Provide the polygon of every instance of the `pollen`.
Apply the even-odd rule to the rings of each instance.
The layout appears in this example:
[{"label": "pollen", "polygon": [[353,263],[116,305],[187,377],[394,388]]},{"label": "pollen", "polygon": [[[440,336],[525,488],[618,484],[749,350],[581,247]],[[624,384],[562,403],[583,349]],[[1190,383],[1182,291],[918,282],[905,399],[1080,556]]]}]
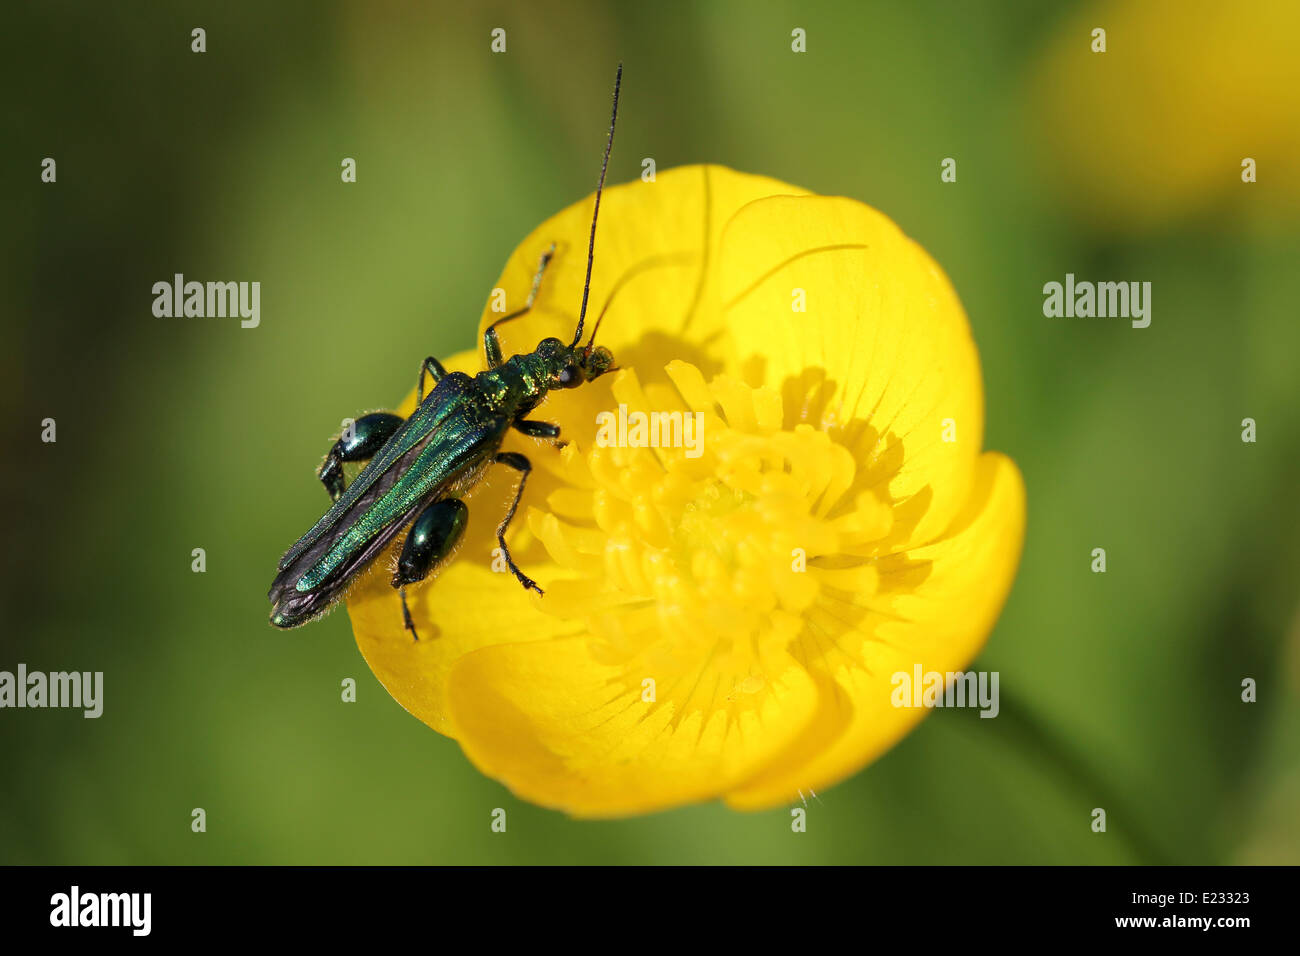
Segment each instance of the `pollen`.
[{"label": "pollen", "polygon": [[[696,415],[701,440],[694,456],[685,448],[571,443],[558,460],[563,485],[549,496],[546,509],[529,513],[530,528],[566,575],[551,584],[542,610],[561,618],[581,619],[615,658],[661,642],[686,648],[706,642],[739,665],[787,645],[800,630],[805,612],[820,599],[868,596],[874,587],[876,548],[890,533],[892,510],[876,491],[861,487],[853,455],[827,432],[802,421],[786,427],[781,395],[722,376],[707,383],[697,367],[678,360],[665,367],[671,385],[643,389],[634,371],[623,371],[612,389],[615,400],[634,411]],[[739,690],[753,693],[754,679]]]}]

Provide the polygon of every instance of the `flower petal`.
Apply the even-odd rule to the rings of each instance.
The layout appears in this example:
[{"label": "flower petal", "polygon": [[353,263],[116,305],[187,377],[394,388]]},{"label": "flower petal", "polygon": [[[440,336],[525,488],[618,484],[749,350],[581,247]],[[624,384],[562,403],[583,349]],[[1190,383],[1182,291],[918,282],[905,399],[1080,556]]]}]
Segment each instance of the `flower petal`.
[{"label": "flower petal", "polygon": [[927,713],[925,708],[892,706],[892,675],[902,671],[910,676],[918,663],[926,673],[963,671],[984,644],[1011,587],[1024,539],[1025,487],[1015,463],[998,453],[986,453],[979,459],[972,497],[947,533],[934,542],[880,562],[880,592],[867,602],[867,614],[850,630],[827,642],[822,621],[811,615],[801,650],[791,649],[818,684],[820,709],[806,730],[768,768],[726,795],[728,804],[739,809],[758,809],[792,802],[800,791],[818,790],[858,770],[896,742]]},{"label": "flower petal", "polygon": [[[709,374],[720,366],[719,357],[703,345],[720,330],[720,321],[710,289],[720,236],[730,217],[751,201],[768,196],[805,194],[803,190],[770,178],[741,173],[719,166],[701,165],[663,170],[654,182],[637,181],[607,188],[602,196],[586,329],[587,334],[607,303],[611,306],[600,332],[600,342],[613,350],[618,365],[657,372],[672,359],[692,360]],[[506,352],[530,351],[547,335],[571,341],[582,299],[592,206],[590,197],[572,205],[544,222],[515,250],[497,283],[505,292],[509,311],[525,302],[541,255],[554,242],[557,248],[532,312],[500,328]],[[479,335],[500,316],[488,304],[480,321]]]},{"label": "flower petal", "polygon": [[[733,217],[722,240],[721,295],[734,346],[731,365],[736,370],[761,368],[758,380],[783,392],[788,419],[828,429],[853,452],[871,487],[885,485],[900,514],[896,516],[897,546],[927,541],[943,530],[966,500],[982,442],[983,400],[978,359],[966,316],[946,276],[924,250],[881,213],[849,198],[813,197],[772,197],[752,203]],[[795,289],[804,291],[807,312],[793,311]]]},{"label": "flower petal", "polygon": [[[816,709],[816,691],[807,673],[785,654],[773,654],[760,672],[737,672],[715,657],[610,662],[596,658],[591,642],[578,638],[541,643],[494,645],[465,656],[454,667],[449,684],[450,702],[462,748],[480,770],[506,784],[519,797],[581,817],[602,817],[642,813],[709,798],[750,775],[795,739]],[[646,678],[653,674],[656,701],[646,701]]]}]

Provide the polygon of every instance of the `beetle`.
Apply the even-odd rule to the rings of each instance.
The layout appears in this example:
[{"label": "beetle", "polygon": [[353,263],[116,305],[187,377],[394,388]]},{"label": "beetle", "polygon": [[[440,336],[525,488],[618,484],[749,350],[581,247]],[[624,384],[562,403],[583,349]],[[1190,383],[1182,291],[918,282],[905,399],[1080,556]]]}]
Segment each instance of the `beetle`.
[{"label": "beetle", "polygon": [[[381,412],[362,416],[330,449],[317,474],[334,504],[281,558],[268,597],[272,603],[270,623],[281,628],[295,627],[321,616],[404,528],[408,530],[390,581],[400,596],[404,627],[418,640],[406,599],[406,588],[424,580],[450,559],[468,524],[468,507],[461,498],[493,463],[520,473],[512,502],[496,530],[500,552],[510,571],[525,589],[544,591],[514,563],[504,537],[517,509],[532,465],[524,454],[499,449],[509,429],[562,446],[559,425],[528,417],[552,389],[574,389],[615,369],[611,351],[593,344],[597,326],[586,345],[580,345],[589,296],[600,202],[614,136],[623,64],[619,65],[614,88],[611,121],[595,196],[582,301],[573,341],[567,344],[557,338],[544,338],[532,352],[503,357],[497,328],[531,310],[555,250],[554,244],[542,255],[524,306],[492,323],[482,335],[486,369],[474,375],[446,371],[435,357],[426,358],[418,371],[416,408],[408,418]],[[349,486],[345,483],[343,464],[367,462]],[[425,395],[425,376],[432,378],[433,388]]]}]

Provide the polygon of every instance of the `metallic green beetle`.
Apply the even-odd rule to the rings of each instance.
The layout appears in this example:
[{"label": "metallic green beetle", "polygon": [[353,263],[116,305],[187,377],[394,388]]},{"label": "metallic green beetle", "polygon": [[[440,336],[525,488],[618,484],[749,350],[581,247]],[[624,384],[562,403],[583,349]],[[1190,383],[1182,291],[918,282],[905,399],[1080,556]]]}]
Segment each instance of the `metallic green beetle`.
[{"label": "metallic green beetle", "polygon": [[[498,451],[509,428],[559,443],[559,426],[526,418],[553,388],[575,388],[615,368],[610,350],[594,346],[595,330],[586,346],[580,346],[590,287],[599,205],[614,136],[622,69],[620,63],[614,89],[612,117],[595,199],[582,303],[573,341],[567,345],[557,338],[544,338],[533,352],[503,359],[496,327],[530,311],[554,251],[554,244],[542,257],[525,306],[493,323],[483,335],[486,370],[472,377],[460,372],[447,373],[434,356],[422,362],[417,385],[417,407],[407,420],[386,412],[366,415],[331,448],[318,474],[335,503],[283,556],[268,596],[272,603],[271,624],[284,628],[295,627],[323,614],[402,529],[409,528],[391,583],[400,593],[404,626],[418,639],[406,600],[405,587],[423,580],[451,556],[467,525],[468,509],[459,496],[473,486],[492,462],[518,470],[521,476],[512,502],[496,532],[505,563],[524,588],[543,590],[516,566],[505,543],[505,533],[518,506],[531,465],[523,454]],[[345,489],[343,464],[370,461]],[[435,387],[425,396],[425,375],[431,375]]]}]

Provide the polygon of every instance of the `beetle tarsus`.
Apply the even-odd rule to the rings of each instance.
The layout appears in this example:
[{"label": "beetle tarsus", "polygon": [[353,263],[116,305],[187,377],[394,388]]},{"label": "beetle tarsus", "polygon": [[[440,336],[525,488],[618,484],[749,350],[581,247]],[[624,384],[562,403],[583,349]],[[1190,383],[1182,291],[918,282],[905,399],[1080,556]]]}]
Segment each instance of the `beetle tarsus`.
[{"label": "beetle tarsus", "polygon": [[408,606],[404,587],[399,592],[401,603],[405,629],[410,631],[415,642],[419,640]]}]

